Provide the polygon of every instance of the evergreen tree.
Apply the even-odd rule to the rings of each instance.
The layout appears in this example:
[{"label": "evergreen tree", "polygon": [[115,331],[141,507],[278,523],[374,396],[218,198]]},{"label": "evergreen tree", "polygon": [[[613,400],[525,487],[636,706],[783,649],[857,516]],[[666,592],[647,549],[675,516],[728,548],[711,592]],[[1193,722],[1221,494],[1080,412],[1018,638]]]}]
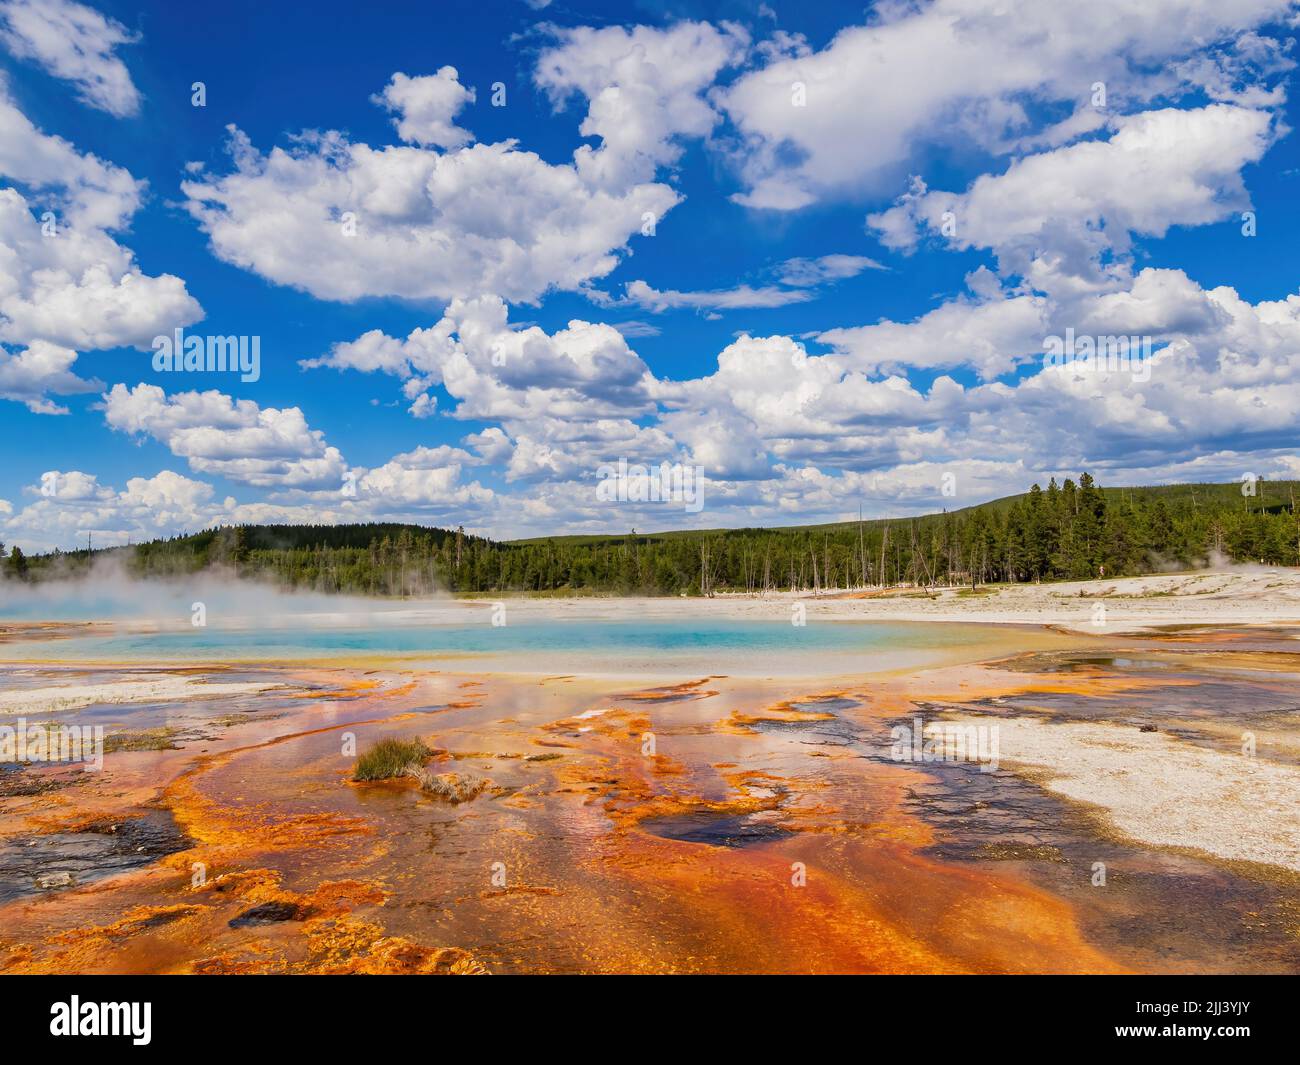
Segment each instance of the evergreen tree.
[{"label": "evergreen tree", "polygon": [[7,562],[7,568],[9,575],[17,579],[26,579],[28,572],[28,562],[20,547],[14,544]]}]

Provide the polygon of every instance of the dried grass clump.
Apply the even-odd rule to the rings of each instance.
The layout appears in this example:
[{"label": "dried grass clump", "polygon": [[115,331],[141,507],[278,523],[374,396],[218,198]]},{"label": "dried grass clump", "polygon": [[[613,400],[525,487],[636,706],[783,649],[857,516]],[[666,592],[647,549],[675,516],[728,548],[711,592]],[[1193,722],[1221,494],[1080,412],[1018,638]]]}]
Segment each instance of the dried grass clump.
[{"label": "dried grass clump", "polygon": [[422,766],[409,766],[406,774],[416,780],[422,790],[433,797],[455,804],[469,801],[481,794],[492,786],[490,781],[482,777],[452,772],[437,774]]}]

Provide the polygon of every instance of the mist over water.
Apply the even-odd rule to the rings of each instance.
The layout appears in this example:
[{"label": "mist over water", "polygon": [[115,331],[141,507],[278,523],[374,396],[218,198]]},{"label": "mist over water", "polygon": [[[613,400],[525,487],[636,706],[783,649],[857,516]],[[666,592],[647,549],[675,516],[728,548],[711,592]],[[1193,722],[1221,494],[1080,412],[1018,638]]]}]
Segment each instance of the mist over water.
[{"label": "mist over water", "polygon": [[354,596],[289,590],[240,578],[230,571],[210,570],[174,578],[137,578],[128,573],[122,560],[98,560],[89,575],[32,583],[0,578],[0,620],[35,622],[44,621],[99,621],[192,627],[196,604],[202,604],[205,627],[253,629],[309,624],[386,624],[403,619],[419,602],[431,607],[448,599],[384,600]]}]

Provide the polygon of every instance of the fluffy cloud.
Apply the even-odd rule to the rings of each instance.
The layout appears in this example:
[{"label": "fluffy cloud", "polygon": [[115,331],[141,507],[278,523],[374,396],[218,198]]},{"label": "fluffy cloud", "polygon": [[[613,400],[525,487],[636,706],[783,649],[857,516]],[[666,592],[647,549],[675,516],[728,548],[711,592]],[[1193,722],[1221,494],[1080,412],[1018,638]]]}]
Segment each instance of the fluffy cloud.
[{"label": "fluffy cloud", "polygon": [[[715,377],[688,386],[686,398],[694,407],[729,402],[764,435],[777,456],[807,460],[822,456],[844,466],[915,460],[958,461],[975,454],[1052,456],[1051,468],[1170,469],[1202,456],[1240,451],[1246,441],[1266,452],[1289,447],[1300,429],[1300,410],[1286,398],[1300,386],[1300,296],[1252,305],[1227,286],[1203,291],[1178,271],[1145,270],[1125,292],[1101,296],[1119,310],[1098,310],[1096,321],[1109,323],[1164,323],[1153,338],[1156,349],[1145,374],[1048,365],[1009,384],[997,382],[968,389],[943,376],[924,394],[897,375],[876,381],[851,368],[854,356],[809,356],[783,338],[742,339],[722,354]],[[977,342],[981,328],[994,338],[1004,326],[999,313],[980,317],[978,307],[969,307],[963,333]],[[880,428],[898,424],[902,435],[853,440],[853,426]]]},{"label": "fluffy cloud", "polygon": [[379,330],[371,330],[354,340],[335,344],[325,356],[300,361],[299,365],[305,369],[326,367],[338,370],[354,370],[367,373],[380,372],[399,377],[403,382],[403,394],[412,401],[410,412],[416,417],[429,417],[436,411],[437,399],[429,390],[442,382],[444,366],[454,357],[464,353],[454,335],[457,324],[449,318],[445,318],[430,328],[413,330],[404,341],[391,337]]},{"label": "fluffy cloud", "polygon": [[0,499],[0,541],[31,551],[85,545],[88,533],[97,547],[194,532],[212,526],[261,523],[330,524],[383,519],[416,522],[439,521],[471,524],[488,513],[495,500],[494,494],[476,483],[459,484],[460,464],[452,449],[418,449],[371,471],[356,471],[360,476],[347,491],[286,493],[286,502],[238,502],[232,496],[218,498],[212,485],[166,469],[152,477],[130,477],[122,490],[101,483],[96,475],[80,471],[48,470],[23,490],[31,501],[20,509]]},{"label": "fluffy cloud", "polygon": [[139,541],[216,524],[223,510],[236,506],[232,498],[223,505],[214,504],[212,486],[166,470],[152,477],[131,477],[121,491],[99,483],[97,476],[80,471],[49,470],[25,491],[34,501],[12,514],[0,515],[0,532],[7,543],[18,543],[26,549],[46,549],[54,545],[84,545],[90,533],[96,546]]},{"label": "fluffy cloud", "polygon": [[613,190],[652,180],[658,167],[675,162],[681,154],[680,137],[706,137],[721,118],[703,96],[723,68],[739,62],[749,42],[747,34],[737,26],[682,21],[666,30],[652,27],[547,28],[559,43],[539,55],[534,76],[536,84],[547,91],[557,106],[576,91],[588,101],[588,111],[579,131],[582,135],[601,138],[599,147],[583,146],[575,151],[575,164],[583,180],[595,187]]},{"label": "fluffy cloud", "polygon": [[139,206],[142,187],[126,170],[105,162],[94,155],[80,153],[65,139],[43,133],[20,111],[9,92],[7,82],[0,78],[0,173],[33,191],[50,194],[64,222],[73,226],[113,230],[122,228]]},{"label": "fluffy cloud", "polygon": [[86,6],[67,0],[5,0],[0,5],[0,40],[16,56],[37,61],[54,76],[75,84],[82,102],[118,117],[132,116],[138,112],[140,104],[139,94],[125,66],[115,53],[118,45],[134,43],[136,39],[119,23]]},{"label": "fluffy cloud", "polygon": [[300,408],[262,408],[249,399],[236,401],[219,391],[189,392],[167,396],[160,387],[142,383],[130,389],[118,383],[104,397],[105,419],[108,426],[131,435],[147,435],[168,447],[175,455],[186,458],[194,471],[215,474],[258,487],[287,488],[339,488],[347,467],[338,449],[327,445],[322,432],[310,428]]},{"label": "fluffy cloud", "polygon": [[33,341],[24,351],[11,355],[0,348],[0,398],[24,402],[33,413],[66,414],[68,410],[54,403],[48,398],[47,393],[66,395],[100,391],[104,387],[100,381],[83,379],[70,370],[77,357],[77,352],[45,341]]},{"label": "fluffy cloud", "polygon": [[0,173],[25,189],[0,188],[0,343],[26,347],[19,356],[4,355],[2,396],[26,403],[32,410],[52,413],[64,410],[41,394],[70,394],[90,388],[70,370],[77,350],[131,346],[146,347],[154,336],[197,320],[203,313],[181,279],[172,275],[148,276],[140,270],[131,251],[118,243],[110,233],[124,227],[139,207],[142,186],[127,171],[77,150],[64,139],[42,133],[19,111],[0,80]]},{"label": "fluffy cloud", "polygon": [[1025,275],[1033,258],[1045,249],[1061,254],[1082,251],[1072,266],[1076,274],[1107,250],[1127,251],[1131,234],[1160,237],[1173,225],[1200,225],[1228,218],[1250,205],[1240,173],[1243,167],[1260,159],[1274,138],[1274,123],[1270,114],[1221,103],[1194,110],[1165,109],[1114,119],[1115,133],[1107,140],[1081,143],[1017,160],[1004,174],[980,176],[964,195],[929,191],[921,183],[896,206],[868,220],[889,247],[914,248],[920,225],[948,236],[953,246],[997,249],[1005,268]]},{"label": "fluffy cloud", "polygon": [[474,139],[470,132],[455,125],[453,119],[464,106],[475,101],[475,91],[461,86],[455,67],[443,66],[435,75],[412,77],[396,72],[376,101],[395,113],[394,124],[401,140],[426,147],[430,145],[446,149],[462,147]]},{"label": "fluffy cloud", "polygon": [[[967,0],[937,0],[927,5],[880,4],[870,24],[841,30],[822,51],[783,53],[719,92],[719,100],[745,139],[735,156],[748,189],[737,198],[749,206],[789,210],[829,197],[879,193],[892,186],[926,147],[970,143],[998,152],[1033,130],[1034,105],[1074,104],[1082,115],[1090,105],[1091,84],[1102,81],[1108,88],[1107,107],[1119,112],[1160,97],[1198,89],[1240,102],[1277,99],[1254,82],[1285,62],[1271,49],[1258,56],[1234,43],[1253,29],[1290,14],[1291,0],[1151,0],[1136,11],[1126,0],[1105,0],[1073,7],[1023,0],[995,5]],[[1074,119],[1072,133],[1087,127],[1089,119]]]},{"label": "fluffy cloud", "polygon": [[1024,294],[1006,300],[999,295],[989,299],[950,301],[910,323],[888,321],[868,326],[827,330],[816,338],[849,356],[849,364],[866,373],[910,367],[928,369],[973,366],[985,380],[1007,374],[1028,357],[1041,357],[1046,325],[1044,299]]},{"label": "fluffy cloud", "polygon": [[187,208],[207,233],[217,256],[277,283],[298,288],[324,299],[349,301],[370,295],[442,300],[493,293],[511,301],[535,301],[551,289],[572,290],[613,270],[628,239],[672,209],[680,197],[665,184],[644,183],[613,188],[593,186],[574,165],[552,165],[508,142],[443,151],[407,146],[373,147],[349,142],[340,132],[303,133],[288,147],[260,154],[243,133],[231,127],[232,174],[204,175],[183,183]]},{"label": "fluffy cloud", "polygon": [[462,483],[463,466],[479,461],[462,450],[443,446],[436,448],[423,447],[396,456],[386,464],[367,471],[358,480],[358,498],[363,505],[368,502],[376,504],[384,511],[400,511],[411,508],[452,513],[462,522],[466,513],[492,501],[495,493],[476,482]]},{"label": "fluffy cloud", "polygon": [[507,481],[534,484],[550,481],[577,481],[593,484],[599,466],[623,458],[633,463],[653,464],[684,459],[685,454],[678,443],[659,426],[642,426],[629,419],[609,417],[587,420],[556,418],[532,419],[506,423],[513,437],[512,448],[505,472]]},{"label": "fluffy cloud", "polygon": [[198,320],[203,313],[181,279],[173,275],[145,276],[130,253],[102,230],[59,223],[57,215],[43,222],[33,217],[32,207],[15,189],[0,189],[0,262],[7,268],[0,273],[0,340],[25,344],[38,339],[80,350],[133,346],[146,349],[155,336]]},{"label": "fluffy cloud", "polygon": [[613,270],[630,237],[650,231],[681,199],[670,186],[654,181],[658,169],[679,159],[682,138],[709,136],[720,117],[704,96],[723,68],[742,60],[749,38],[737,27],[683,21],[670,28],[545,28],[554,42],[538,58],[534,79],[558,107],[576,93],[588,102],[580,134],[600,138],[599,146],[579,145],[569,165],[553,165],[509,142],[471,145],[472,134],[452,121],[473,95],[450,66],[428,76],[395,75],[375,101],[393,111],[402,146],[376,147],[350,142],[341,132],[303,132],[289,146],[260,153],[238,129],[231,128],[232,174],[197,176],[183,185],[189,212],[200,222],[219,258],[324,299],[349,301],[371,295],[444,300],[493,294],[512,302],[534,302],[551,290],[575,290]]},{"label": "fluffy cloud", "polygon": [[404,394],[418,405],[428,389],[441,385],[458,403],[451,413],[457,418],[524,419],[548,416],[597,418],[617,413],[652,411],[655,378],[616,328],[577,320],[552,335],[537,327],[511,329],[504,301],[493,296],[452,302],[443,319],[428,329],[416,329],[403,341],[372,330],[354,341],[335,345],[327,355],[301,362],[303,368],[326,367],[390,373],[404,380]]}]

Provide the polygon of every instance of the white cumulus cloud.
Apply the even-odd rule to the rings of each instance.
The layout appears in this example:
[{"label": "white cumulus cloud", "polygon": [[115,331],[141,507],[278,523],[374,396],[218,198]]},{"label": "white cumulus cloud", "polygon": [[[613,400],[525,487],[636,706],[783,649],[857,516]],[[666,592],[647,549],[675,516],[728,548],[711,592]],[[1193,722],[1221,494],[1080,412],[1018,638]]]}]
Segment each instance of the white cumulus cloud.
[{"label": "white cumulus cloud", "polygon": [[119,45],[136,43],[137,38],[119,23],[87,6],[67,0],[5,0],[0,5],[0,41],[16,56],[38,62],[54,76],[75,84],[82,102],[118,117],[132,116],[140,110],[140,96],[123,62],[115,53]]}]

